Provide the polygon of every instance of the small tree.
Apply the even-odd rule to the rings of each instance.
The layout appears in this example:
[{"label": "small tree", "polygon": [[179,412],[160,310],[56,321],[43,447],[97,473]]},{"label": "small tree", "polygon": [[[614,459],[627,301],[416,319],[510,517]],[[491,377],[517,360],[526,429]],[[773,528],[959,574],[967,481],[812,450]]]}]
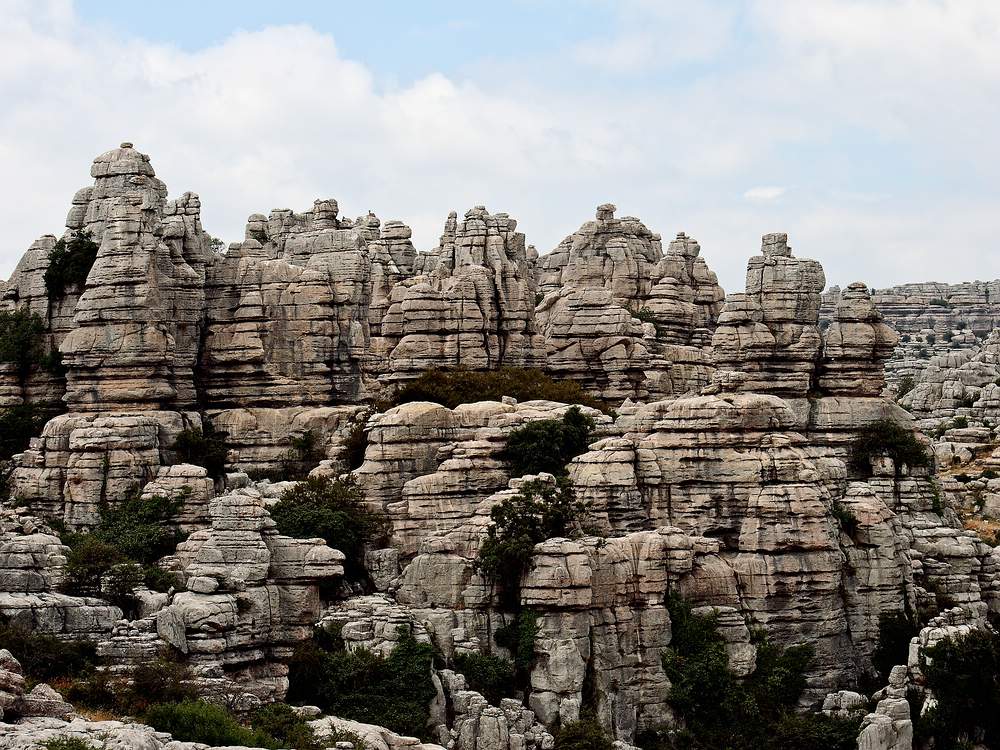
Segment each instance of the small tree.
[{"label": "small tree", "polygon": [[96,260],[99,248],[87,230],[73,233],[68,241],[64,239],[58,240],[49,254],[49,265],[44,274],[44,281],[49,298],[54,300],[65,296],[68,287],[82,287],[85,283],[90,271]]},{"label": "small tree", "polygon": [[228,447],[226,443],[228,432],[216,431],[206,421],[204,430],[197,428],[189,428],[179,432],[173,447],[181,463],[188,463],[204,467],[212,478],[220,478],[224,476],[228,454]]},{"label": "small tree", "polygon": [[537,480],[524,484],[518,493],[499,502],[491,509],[491,521],[474,564],[475,570],[494,586],[499,585],[502,598],[507,605],[516,608],[519,602],[520,580],[527,571],[535,545],[549,538],[565,536],[579,529],[581,519],[586,510],[586,505],[578,501],[568,481],[562,479],[555,485]]},{"label": "small tree", "polygon": [[358,578],[364,574],[364,546],[366,542],[383,534],[387,528],[384,517],[371,511],[366,507],[361,489],[353,478],[333,480],[327,477],[311,477],[285,491],[270,512],[281,534],[298,538],[322,537],[328,545],[343,552],[346,556],[345,571],[349,577]]},{"label": "small tree", "polygon": [[559,476],[566,475],[569,461],[586,451],[595,422],[574,406],[568,410],[561,419],[538,420],[524,425],[512,431],[507,437],[502,456],[510,465],[512,477],[547,472]]},{"label": "small tree", "polygon": [[897,473],[905,465],[911,467],[923,467],[929,464],[930,458],[926,450],[911,430],[890,419],[881,419],[860,430],[851,447],[852,459],[856,466],[863,470],[870,471],[872,467],[872,459],[882,455],[888,455],[894,462]]}]

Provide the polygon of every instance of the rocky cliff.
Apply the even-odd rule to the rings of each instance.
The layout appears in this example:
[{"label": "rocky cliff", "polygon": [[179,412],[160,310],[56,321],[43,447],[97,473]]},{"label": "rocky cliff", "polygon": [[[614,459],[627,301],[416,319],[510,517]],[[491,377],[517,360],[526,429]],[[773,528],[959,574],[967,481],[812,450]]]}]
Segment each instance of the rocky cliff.
[{"label": "rocky cliff", "polygon": [[[917,654],[946,628],[985,628],[987,612],[1000,612],[1000,553],[959,523],[932,464],[894,460],[887,449],[860,463],[854,447],[861,431],[887,424],[918,444],[913,416],[969,413],[985,422],[1000,406],[992,334],[976,352],[934,360],[902,406],[882,395],[898,335],[890,324],[905,314],[859,283],[826,295],[821,263],[794,255],[785,234],[767,234],[747,265],[745,291],[724,295],[693,239],[681,233],[663,249],[660,236],[608,204],[549,254],[538,257],[513,218],[478,207],[448,217],[437,249],[417,253],[405,224],[367,216],[343,218],[336,200],[320,199],[304,214],[285,209],[250,216],[244,239],[220,253],[201,226],[199,199],[190,192],[171,202],[145,156],[126,143],[94,161],[94,184],[75,195],[62,242],[92,237],[97,254],[84,279],[54,293],[46,277],[58,239],[36,241],[0,292],[2,309],[37,312],[43,349],[59,348],[64,372],[9,366],[0,371],[3,407],[60,397],[66,406],[14,460],[11,497],[0,506],[0,615],[65,640],[92,640],[108,665],[125,670],[168,650],[192,668],[198,690],[248,705],[285,697],[290,654],[318,624],[337,631],[346,648],[389,654],[404,635],[432,645],[449,666],[460,654],[510,655],[494,636],[528,611],[538,626],[520,697],[492,705],[452,669],[435,665],[428,734],[453,750],[551,750],[554,731],[588,714],[621,743],[677,723],[662,654],[674,642],[670,603],[675,596],[714,616],[736,675],[754,672],[762,632],[774,643],[814,647],[801,707],[847,714],[861,706],[882,616],[918,611],[943,613],[917,640],[910,664],[900,665],[864,723],[862,748],[907,748],[912,727],[900,697],[922,681]],[[511,603],[475,565],[496,507],[532,488],[553,486],[556,476],[515,472],[505,447],[525,424],[561,424],[572,404],[511,398],[446,405],[424,401],[385,406],[395,389],[434,368],[493,370],[532,367],[580,384],[605,410],[581,407],[593,426],[588,449],[568,463],[564,483],[587,511],[579,533],[536,543]],[[57,532],[94,529],[110,510],[136,497],[177,499],[175,526],[187,537],[155,564],[177,578],[165,593],[140,589],[136,611],[127,613],[104,598],[64,592],[69,550]],[[312,477],[350,477],[364,494],[364,506],[385,519],[384,539],[364,549],[364,580],[344,581],[345,555],[316,539],[278,534],[272,508],[286,489],[289,451],[307,438]],[[147,728],[72,719],[56,694],[26,698],[19,666],[0,650],[0,698],[28,719],[4,727],[9,747],[27,746],[56,732],[116,735],[126,747],[159,747],[169,740]],[[176,440],[196,427],[225,439],[222,472],[184,462]],[[411,747],[420,742],[382,729],[353,727],[378,747]],[[924,312],[914,311],[909,330],[925,330]],[[330,736],[339,718],[311,722]]]}]

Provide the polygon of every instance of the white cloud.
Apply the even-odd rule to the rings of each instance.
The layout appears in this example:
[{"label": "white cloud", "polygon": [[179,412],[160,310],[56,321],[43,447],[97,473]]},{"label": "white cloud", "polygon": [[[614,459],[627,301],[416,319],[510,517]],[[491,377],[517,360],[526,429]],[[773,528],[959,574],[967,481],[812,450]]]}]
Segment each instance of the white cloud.
[{"label": "white cloud", "polygon": [[[765,231],[789,231],[795,251],[823,261],[832,284],[868,278],[882,286],[911,279],[915,266],[927,277],[1000,276],[1000,265],[991,265],[1000,169],[1000,3],[978,0],[816,0],[808,3],[762,0],[728,3],[633,2],[620,5],[620,22],[608,32],[555,49],[476,66],[462,76],[448,71],[385,86],[363,61],[345,59],[333,37],[301,24],[238,33],[196,52],[118,35],[78,19],[69,2],[6,2],[0,33],[0,216],[0,278],[39,234],[60,231],[74,191],[88,182],[92,157],[126,139],[148,154],[173,195],[189,189],[201,194],[205,229],[229,241],[241,237],[246,216],[276,207],[307,209],[315,197],[335,197],[348,216],[373,211],[411,224],[419,248],[434,246],[448,211],[480,204],[510,213],[540,251],[547,251],[609,199],[666,237],[682,229],[701,239],[704,255],[727,289],[742,288],[744,263]],[[688,62],[698,73],[677,73]]]},{"label": "white cloud", "polygon": [[786,187],[772,186],[759,186],[749,189],[743,193],[743,197],[752,201],[773,201],[784,195],[786,191]]}]

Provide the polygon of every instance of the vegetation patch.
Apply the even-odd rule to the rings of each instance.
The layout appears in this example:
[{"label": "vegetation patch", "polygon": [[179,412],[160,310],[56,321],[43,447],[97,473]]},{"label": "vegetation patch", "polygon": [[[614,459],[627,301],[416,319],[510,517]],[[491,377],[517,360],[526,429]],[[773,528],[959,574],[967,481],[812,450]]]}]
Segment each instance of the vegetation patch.
[{"label": "vegetation patch", "polygon": [[935,750],[958,750],[975,746],[986,747],[1000,747],[1000,637],[997,633],[975,630],[962,637],[943,640],[928,650],[921,658],[921,669],[926,679],[926,686],[938,701],[915,721],[915,746],[927,746],[928,741],[932,742]]},{"label": "vegetation patch", "polygon": [[78,289],[84,286],[88,275],[97,257],[99,246],[92,238],[88,231],[81,231],[73,234],[69,240],[59,239],[49,253],[49,264],[44,274],[44,281],[49,298],[54,300],[64,297],[68,289]]},{"label": "vegetation patch", "polygon": [[8,618],[0,614],[0,648],[6,648],[19,661],[26,677],[37,682],[48,682],[58,678],[67,678],[82,674],[95,665],[97,661],[95,644],[89,641],[62,640],[52,635],[35,632],[12,623]]},{"label": "vegetation patch", "polygon": [[570,404],[578,404],[606,411],[606,407],[585,391],[574,381],[556,380],[537,369],[505,368],[487,371],[432,369],[401,387],[383,408],[416,401],[428,401],[452,408],[464,403],[472,403],[487,400],[500,400],[505,396],[513,397],[519,401],[546,400]]},{"label": "vegetation patch", "polygon": [[226,441],[228,433],[214,430],[209,423],[205,421],[205,430],[198,428],[191,428],[181,431],[176,438],[173,448],[178,457],[179,462],[191,464],[204,467],[212,478],[218,479],[223,477],[225,473],[228,448]]},{"label": "vegetation patch", "polygon": [[568,462],[587,450],[594,427],[593,419],[583,414],[577,406],[568,409],[561,419],[535,420],[514,430],[508,435],[501,456],[509,464],[512,477],[547,472],[559,477],[566,475]]},{"label": "vegetation patch", "polygon": [[811,646],[777,647],[758,636],[756,670],[742,680],[730,669],[724,641],[717,631],[715,616],[695,613],[689,604],[673,595],[668,601],[672,628],[672,643],[663,655],[663,666],[672,684],[667,700],[684,723],[681,730],[643,731],[638,739],[639,746],[646,750],[697,748],[708,750],[748,750],[765,747],[783,750],[854,750],[861,719],[838,719],[819,714],[798,714],[795,707],[806,684],[805,673],[813,657]]},{"label": "vegetation patch", "polygon": [[405,628],[400,628],[398,642],[388,657],[363,649],[347,650],[335,634],[318,632],[314,638],[298,647],[289,663],[289,701],[319,706],[324,712],[343,718],[384,726],[401,735],[427,737],[430,718],[430,704],[436,694],[431,674],[434,651],[430,644],[420,644]]},{"label": "vegetation patch", "polygon": [[53,409],[27,402],[10,407],[0,409],[0,461],[10,459],[13,455],[23,452],[28,446],[31,438],[39,436],[49,418],[55,414]]},{"label": "vegetation patch", "polygon": [[909,610],[899,612],[880,613],[878,639],[872,657],[872,664],[880,679],[879,687],[887,684],[890,672],[894,666],[907,663],[910,641],[919,631],[920,627]]},{"label": "vegetation patch", "polygon": [[26,377],[32,368],[41,362],[45,354],[44,339],[46,331],[45,323],[37,313],[30,312],[26,306],[13,311],[0,311],[0,362],[13,363],[22,379]]},{"label": "vegetation patch", "polygon": [[455,655],[454,664],[456,670],[465,676],[469,688],[480,693],[493,705],[498,705],[503,698],[516,698],[518,693],[518,685],[515,664],[510,660],[495,655],[474,653],[466,654],[459,653]]},{"label": "vegetation patch", "polygon": [[145,721],[159,731],[170,733],[175,740],[203,743],[214,746],[276,747],[272,738],[267,737],[264,733],[242,725],[224,708],[196,699],[188,699],[177,703],[165,703],[153,705],[144,716]]},{"label": "vegetation patch", "polygon": [[554,750],[613,750],[613,743],[598,722],[593,717],[585,717],[580,720],[568,723],[560,728],[555,735]]},{"label": "vegetation patch", "polygon": [[364,547],[366,542],[383,536],[386,530],[386,520],[382,515],[374,513],[366,507],[363,492],[352,476],[345,479],[331,479],[327,477],[311,477],[284,491],[279,500],[269,511],[281,534],[298,538],[323,538],[329,546],[339,550],[345,554],[345,573],[356,579],[364,574]]},{"label": "vegetation patch", "polygon": [[885,454],[892,459],[898,473],[903,466],[916,467],[929,466],[930,458],[926,450],[911,430],[890,419],[881,419],[867,426],[858,433],[851,446],[852,461],[860,469],[871,472],[872,468],[872,460]]},{"label": "vegetation patch", "polygon": [[838,501],[834,501],[831,511],[841,527],[849,536],[854,534],[859,523],[858,519],[851,509]]},{"label": "vegetation patch", "polygon": [[911,375],[905,375],[901,377],[897,386],[897,399],[901,398],[911,392],[915,386],[915,378]]},{"label": "vegetation patch", "polygon": [[535,545],[550,538],[568,536],[580,530],[582,519],[586,511],[586,504],[577,500],[569,482],[562,478],[556,485],[538,480],[525,483],[517,494],[499,501],[491,510],[491,521],[474,564],[475,570],[490,584],[499,588],[502,602],[515,610],[518,606],[520,595],[520,581],[529,566]]},{"label": "vegetation patch", "polygon": [[92,531],[80,533],[71,532],[62,534],[62,540],[70,549],[67,558],[65,590],[70,594],[104,596],[128,613],[135,612],[134,590],[143,585],[155,590],[166,590],[175,584],[173,577],[154,564],[165,555],[172,554],[183,537],[177,530],[175,522],[182,500],[156,496],[144,499],[134,495],[113,507],[104,504],[99,509],[100,521]]}]

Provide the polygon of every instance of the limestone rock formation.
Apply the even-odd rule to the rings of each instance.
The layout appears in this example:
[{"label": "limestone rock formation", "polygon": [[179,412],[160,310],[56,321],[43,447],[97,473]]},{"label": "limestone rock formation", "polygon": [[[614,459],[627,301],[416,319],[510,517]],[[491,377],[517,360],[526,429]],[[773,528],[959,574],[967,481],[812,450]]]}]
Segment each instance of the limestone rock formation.
[{"label": "limestone rock formation", "polygon": [[634,217],[614,218],[614,205],[606,204],[597,208],[597,217],[563,240],[555,250],[539,259],[536,272],[543,300],[537,310],[540,328],[546,339],[548,366],[557,375],[577,379],[609,400],[678,394],[708,383],[710,372],[704,351],[724,298],[716,278],[700,256],[700,245],[680,232],[664,254],[660,238]]}]

